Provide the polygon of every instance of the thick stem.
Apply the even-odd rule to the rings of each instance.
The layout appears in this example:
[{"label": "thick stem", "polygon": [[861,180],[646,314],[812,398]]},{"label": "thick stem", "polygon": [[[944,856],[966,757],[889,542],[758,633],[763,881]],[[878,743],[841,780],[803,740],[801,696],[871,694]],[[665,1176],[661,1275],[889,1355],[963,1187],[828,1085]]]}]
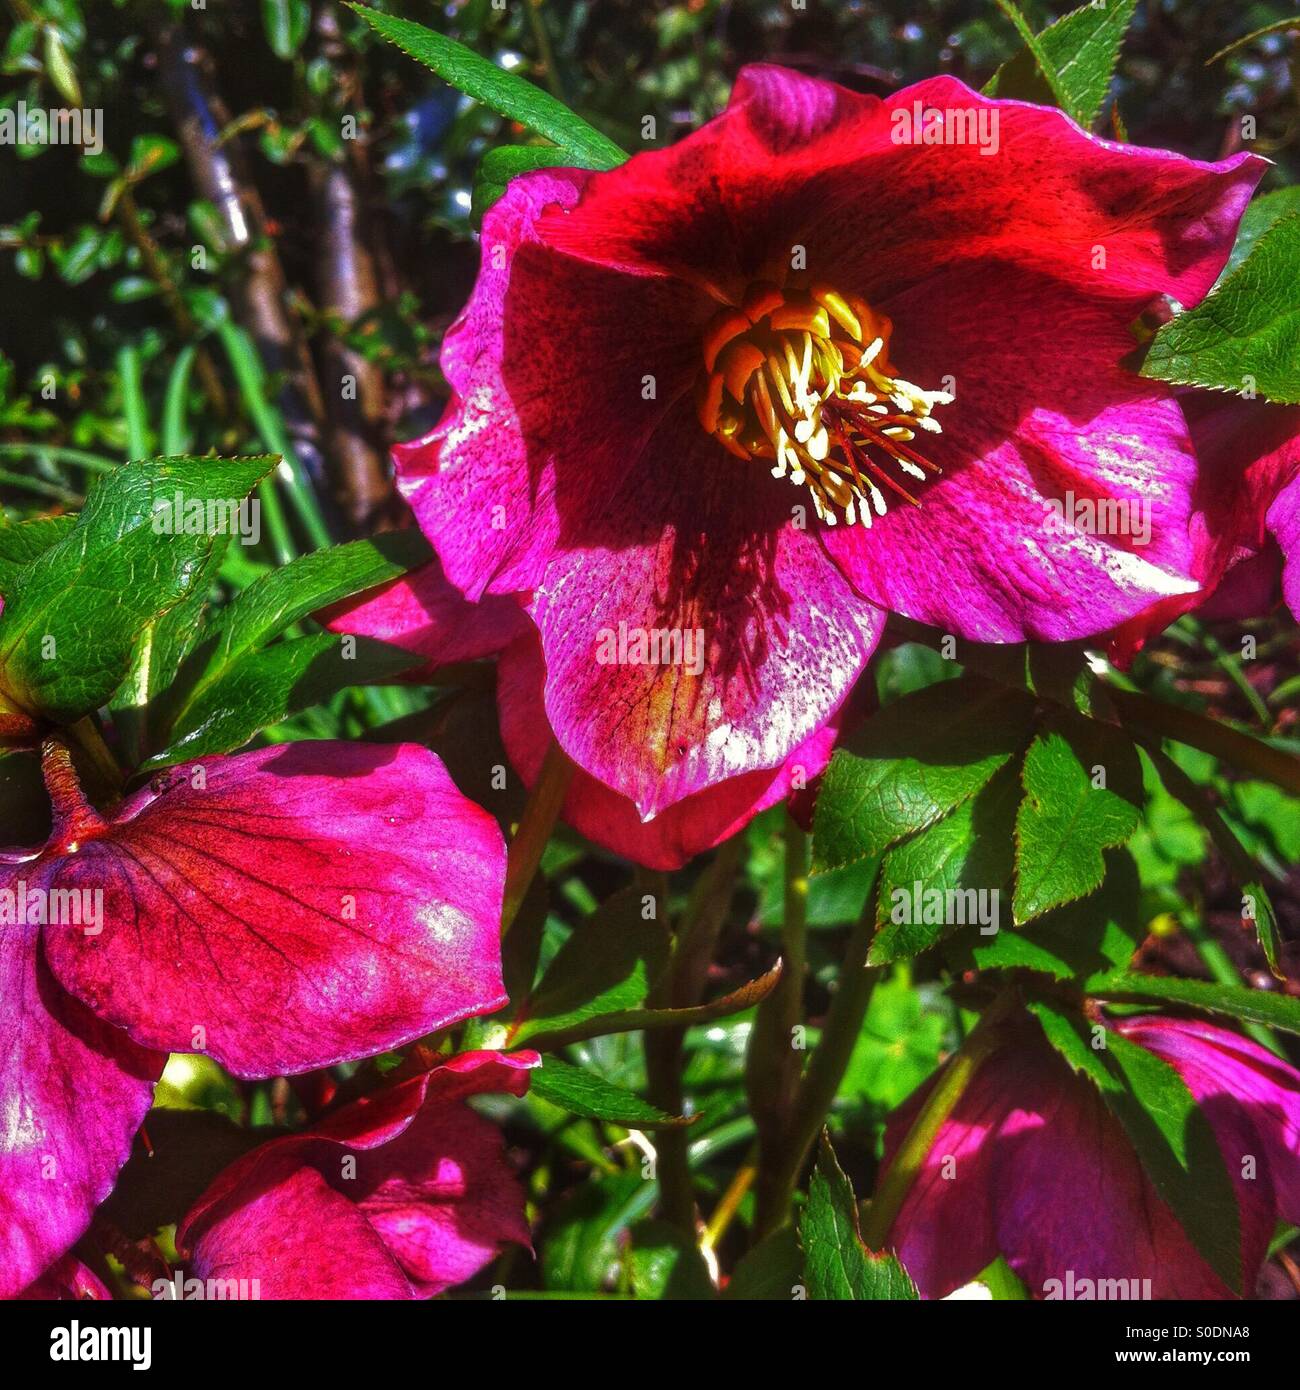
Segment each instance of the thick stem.
[{"label": "thick stem", "polygon": [[985,1010],[976,1026],[948,1061],[879,1184],[863,1224],[863,1240],[871,1250],[882,1249],[897,1214],[925,1162],[939,1131],[950,1115],[984,1059],[999,1044],[998,1027],[1015,1005],[1016,996],[1009,986]]},{"label": "thick stem", "polygon": [[[685,1008],[696,1004],[702,995],[710,963],[732,899],[735,877],[743,849],[743,837],[735,837],[721,846],[694,891],[675,942],[669,966],[646,1003],[653,1008]],[[694,1190],[690,1172],[688,1134],[679,1128],[659,1131],[656,1166],[660,1214],[693,1241],[697,1235]],[[682,1081],[682,1050],[685,1028],[665,1028],[646,1035],[645,1048],[650,1100],[671,1113],[680,1113],[685,1102]]]},{"label": "thick stem", "polygon": [[552,740],[537,778],[531,790],[520,821],[509,848],[502,915],[502,937],[512,926],[535,875],[567,793],[574,768],[573,764],[556,741]]},{"label": "thick stem", "polygon": [[759,1195],[759,1212],[754,1234],[758,1240],[787,1222],[800,1173],[837,1093],[858,1038],[878,972],[865,964],[875,928],[875,895],[874,888],[849,938],[840,972],[838,988],[826,1020],[819,1043],[810,1060],[792,1114],[787,1137],[777,1161],[771,1166]]},{"label": "thick stem", "polygon": [[52,827],[51,843],[61,846],[70,846],[90,832],[102,829],[104,822],[85,795],[68,745],[58,738],[50,737],[41,746],[42,773],[52,809]]},{"label": "thick stem", "polygon": [[806,952],[807,836],[788,814],[785,827],[784,906],[781,936],[783,971],[779,985],[758,1009],[746,1059],[746,1090],[759,1135],[759,1209],[765,1224],[772,1216],[768,1206],[780,1200],[779,1186],[783,1153],[787,1142],[802,1070],[802,1051],[795,1046],[795,1029],[802,1023]]}]

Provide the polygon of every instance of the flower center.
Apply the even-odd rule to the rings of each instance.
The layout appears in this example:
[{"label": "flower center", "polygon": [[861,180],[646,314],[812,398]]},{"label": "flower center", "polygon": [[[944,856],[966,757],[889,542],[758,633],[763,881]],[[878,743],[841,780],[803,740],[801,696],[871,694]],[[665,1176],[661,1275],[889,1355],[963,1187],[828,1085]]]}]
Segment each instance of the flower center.
[{"label": "flower center", "polygon": [[911,447],[919,431],[941,432],[931,408],[953,401],[949,392],[925,390],[899,377],[888,356],[892,322],[859,298],[816,283],[806,291],[784,292],[762,281],[749,288],[739,309],[724,308],[708,323],[703,340],[704,371],[697,382],[697,404],[702,427],[738,458],[773,460],[772,476],[809,488],[817,515],[831,527],[840,513],[848,524],[872,525],[873,515],[884,515],[889,492],[914,505],[920,505],[903,478],[924,481],[941,470]]}]

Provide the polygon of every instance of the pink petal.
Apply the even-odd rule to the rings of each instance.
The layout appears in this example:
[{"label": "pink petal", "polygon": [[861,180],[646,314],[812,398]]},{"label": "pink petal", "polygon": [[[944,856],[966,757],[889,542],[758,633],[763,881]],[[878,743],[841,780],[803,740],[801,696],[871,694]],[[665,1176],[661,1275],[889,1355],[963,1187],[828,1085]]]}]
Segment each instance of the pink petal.
[{"label": "pink petal", "polygon": [[[576,769],[561,812],[562,819],[592,841],[645,867],[671,872],[739,831],[755,816],[818,776],[828,761],[837,737],[838,718],[813,734],[777,768],[739,775],[685,797],[648,821],[642,821],[631,801],[582,770]],[[535,635],[518,639],[502,654],[498,668],[498,699],[502,736],[512,764],[530,787],[539,772],[551,738],[542,702],[544,667],[540,645]]]},{"label": "pink petal", "polygon": [[38,867],[48,886],[98,886],[104,890],[104,930],[98,937],[57,929],[47,935],[47,952],[58,979],[100,1015],[151,1048],[207,1052],[239,1076],[261,1076],[308,1070],[379,1052],[504,1003],[498,938],[505,855],[501,834],[491,817],[460,795],[436,758],[423,747],[302,742],[207,761],[204,787],[192,785],[193,768],[174,774],[164,790],[147,787],[129,801],[103,833],[82,843],[76,853],[47,852]]},{"label": "pink petal", "polygon": [[[0,929],[0,997],[6,1002],[0,1028],[0,1106],[4,1130],[0,1137],[0,1297],[12,1297],[34,1281],[83,1234],[129,1156],[132,1139],[150,1105],[166,1056],[139,1048],[124,1033],[95,1017],[56,982],[42,958],[38,928],[9,924]],[[6,868],[0,885],[14,892],[20,882],[37,887],[30,865]]]},{"label": "pink petal", "polygon": [[61,1301],[111,1300],[111,1295],[108,1289],[93,1271],[73,1255],[65,1255],[58,1260],[38,1279],[15,1297],[24,1300]]}]

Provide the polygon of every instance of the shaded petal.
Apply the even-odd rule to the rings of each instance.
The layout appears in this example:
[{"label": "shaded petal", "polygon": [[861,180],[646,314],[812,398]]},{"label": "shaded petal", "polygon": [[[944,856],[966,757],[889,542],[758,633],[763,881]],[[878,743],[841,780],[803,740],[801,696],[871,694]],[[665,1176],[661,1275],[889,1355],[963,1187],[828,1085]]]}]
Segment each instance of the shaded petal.
[{"label": "shaded petal", "polygon": [[501,834],[492,818],[458,792],[439,761],[423,747],[304,742],[208,760],[199,789],[185,771],[137,793],[100,837],[86,840],[76,853],[48,853],[38,865],[45,884],[59,887],[92,886],[104,889],[103,934],[51,931],[46,950],[59,979],[101,1016],[126,1028],[138,1042],[165,1049],[206,1052],[240,1076],[261,1076],[312,1069],[379,1052],[504,1003],[498,938],[505,855]]},{"label": "shaded petal", "polygon": [[430,658],[428,664],[404,675],[403,679],[427,684],[440,667],[494,656],[518,633],[532,629],[526,614],[512,598],[491,596],[472,604],[447,579],[437,559],[425,566],[364,595],[344,601],[315,616],[330,631],[367,636]]},{"label": "shaded petal", "polygon": [[111,1300],[111,1294],[102,1281],[82,1261],[71,1255],[65,1255],[58,1260],[37,1280],[15,1297],[22,1300],[68,1301]]},{"label": "shaded petal", "polygon": [[[137,1046],[125,1033],[98,1019],[60,987],[42,959],[38,928],[11,924],[0,927],[0,996],[4,1001],[0,1038],[0,1297],[12,1297],[34,1281],[84,1233],[98,1204],[106,1198],[130,1152],[133,1137],[150,1106],[154,1085],[167,1058]],[[35,886],[27,869],[7,870],[0,885],[12,891],[22,882]]]},{"label": "shaded petal", "polygon": [[[824,769],[836,742],[837,718],[807,738],[780,766],[727,779],[676,802],[647,822],[642,820],[631,801],[582,770],[576,768],[561,813],[562,819],[594,842],[647,868],[671,871],[740,831],[753,817],[808,783]],[[503,652],[498,669],[498,700],[502,737],[512,764],[530,787],[540,771],[551,737],[542,698],[545,670],[540,645],[535,635],[519,639]]]}]

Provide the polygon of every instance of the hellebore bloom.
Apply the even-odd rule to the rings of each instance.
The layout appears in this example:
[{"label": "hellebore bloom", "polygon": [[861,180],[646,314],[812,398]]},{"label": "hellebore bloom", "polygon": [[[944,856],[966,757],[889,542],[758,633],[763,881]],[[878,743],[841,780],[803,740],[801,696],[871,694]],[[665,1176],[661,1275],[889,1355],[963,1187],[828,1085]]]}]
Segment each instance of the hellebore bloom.
[{"label": "hellebore bloom", "polygon": [[[351,599],[317,616],[332,630],[377,638],[429,659],[405,678],[430,680],[440,668],[462,661],[498,654],[497,697],[502,742],[512,765],[529,787],[538,777],[552,738],[543,697],[545,671],[540,641],[535,627],[514,598],[489,596],[474,605],[451,585],[436,560],[360,599]],[[718,782],[677,802],[645,822],[631,800],[579,767],[574,769],[560,817],[595,843],[650,869],[672,871],[736,833],[756,815],[803,788],[824,769],[834,747],[840,720],[839,710],[774,769],[760,769]]]},{"label": "hellebore bloom", "polygon": [[1265,615],[1281,599],[1300,617],[1300,408],[1191,390],[1179,396],[1199,464],[1191,531],[1195,552],[1192,574],[1201,587],[1198,592],[1164,600],[1120,629],[1112,645],[1121,661],[1182,613],[1191,610],[1209,620],[1238,620]]},{"label": "hellebore bloom", "polygon": [[440,762],[424,748],[304,742],[219,758],[156,778],[105,820],[83,799],[65,749],[48,744],[45,765],[56,821],[45,849],[0,853],[0,960],[6,1009],[0,1025],[0,1297],[28,1286],[81,1235],[122,1168],[169,1051],[204,1052],[241,1077],[261,1077],[309,1070],[382,1051],[504,1003],[498,936],[506,857],[496,822],[457,791]]},{"label": "hellebore bloom", "polygon": [[238,1280],[248,1296],[269,1299],[426,1299],[473,1276],[508,1242],[530,1245],[522,1191],[506,1159],[499,1130],[464,1104],[467,1097],[494,1091],[523,1095],[538,1054],[464,1053],[424,1074],[340,1110],[306,1133],[272,1140],[239,1159],[219,1175],[179,1225],[176,1242],[185,1266],[185,1278]]},{"label": "hellebore bloom", "polygon": [[[888,1244],[896,1250],[924,1297],[941,1297],[967,1283],[1001,1253],[1036,1297],[1228,1298],[1232,1292],[1206,1264],[1151,1184],[1123,1130],[1092,1083],[1074,1073],[1034,1027],[1025,1026],[982,1064],[941,1130],[893,1226]],[[1252,1291],[1277,1220],[1300,1219],[1300,1073],[1263,1048],[1227,1030],[1204,1023],[1163,1017],[1139,1017],[1116,1022],[1114,1030],[1173,1065],[1201,1106],[1235,1187],[1240,1214],[1245,1291]],[[911,1098],[887,1127],[885,1160],[889,1162],[924,1095]]]},{"label": "hellebore bloom", "polygon": [[[1173,392],[1123,369],[1133,319],[1165,294],[1194,305],[1217,278],[1263,161],[1245,154],[1215,165],[1092,138],[1058,111],[984,98],[951,78],[930,79],[881,101],[771,66],[745,69],[723,114],[674,146],[638,154],[613,171],[548,170],[517,178],[483,220],[481,274],[467,307],[446,338],[441,362],[454,396],[435,431],[395,451],[399,483],[452,582],[474,601],[486,594],[523,594],[542,637],[547,718],[566,754],[648,816],[729,777],[779,766],[838,710],[878,640],[887,609],[983,641],[1066,640],[1114,628],[1165,596],[1192,590],[1188,533],[1195,462]],[[699,675],[672,661],[602,664],[597,655],[611,632],[699,634],[707,653]],[[1065,502],[1076,499],[1149,503],[1153,530],[1145,547],[1061,522]]]}]

